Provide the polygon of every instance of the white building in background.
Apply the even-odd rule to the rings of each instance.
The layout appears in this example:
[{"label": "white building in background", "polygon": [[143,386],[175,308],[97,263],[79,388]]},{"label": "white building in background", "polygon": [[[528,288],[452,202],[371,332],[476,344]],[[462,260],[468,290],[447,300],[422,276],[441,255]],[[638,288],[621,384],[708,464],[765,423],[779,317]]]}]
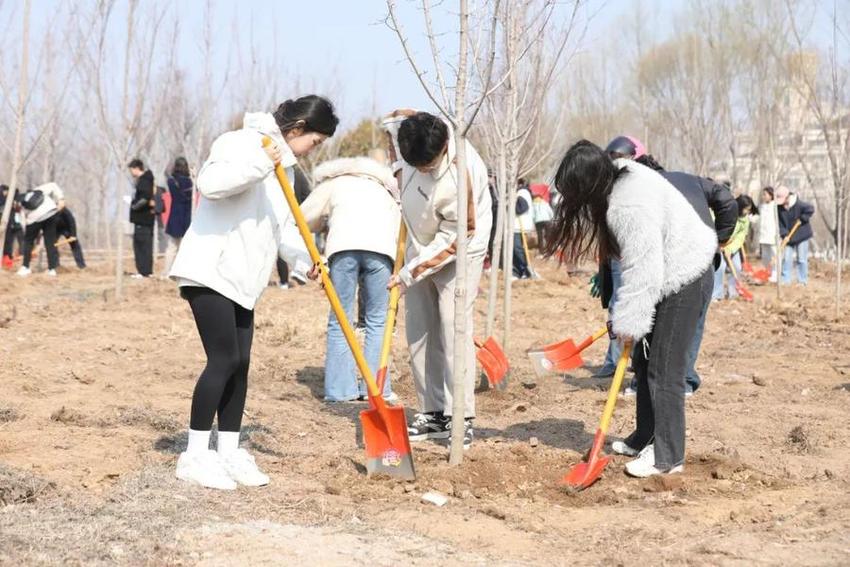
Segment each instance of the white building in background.
[{"label": "white building in background", "polygon": [[[762,187],[784,185],[817,208],[822,207],[829,209],[824,211],[829,219],[833,218],[834,186],[827,142],[822,126],[811,111],[803,95],[804,89],[794,88],[793,84],[788,87],[781,114],[783,119],[778,120],[775,125],[781,132],[772,137],[772,143],[759,147],[759,133],[755,131],[743,131],[735,134],[729,157],[716,165],[719,177],[731,179],[735,194],[746,193],[758,202]],[[827,129],[834,147],[843,148],[850,134],[850,110],[845,109],[836,116]],[[833,247],[833,241],[818,210],[813,221],[816,248]],[[803,67],[807,73],[815,73],[817,68],[817,55],[810,53],[805,57]],[[833,149],[833,153],[841,160],[838,167],[843,167],[843,161],[849,158],[840,150]],[[771,137],[760,136],[766,143]]]}]

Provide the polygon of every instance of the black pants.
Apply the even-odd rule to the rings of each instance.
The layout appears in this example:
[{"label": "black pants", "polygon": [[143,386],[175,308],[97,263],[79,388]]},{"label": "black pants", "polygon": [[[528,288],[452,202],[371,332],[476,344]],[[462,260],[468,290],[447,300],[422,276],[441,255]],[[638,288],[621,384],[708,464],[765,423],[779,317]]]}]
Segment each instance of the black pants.
[{"label": "black pants", "polygon": [[522,234],[516,231],[514,234],[513,259],[513,275],[518,278],[530,278],[531,274],[528,265],[528,260],[526,256],[522,241]]},{"label": "black pants", "polygon": [[14,252],[14,244],[16,240],[18,242],[18,246],[21,251],[23,250],[23,242],[24,236],[23,231],[20,225],[15,225],[11,220],[7,225],[2,252],[3,256],[7,256],[12,257]]},{"label": "black pants", "polygon": [[33,246],[39,235],[43,235],[44,246],[47,252],[49,269],[56,269],[58,265],[58,252],[56,248],[57,233],[56,229],[57,219],[55,215],[45,220],[30,224],[26,226],[23,254],[23,266],[30,267]]},{"label": "black pants", "polygon": [[153,272],[153,234],[154,226],[146,225],[134,224],[133,246],[136,271],[143,276],[150,276]]},{"label": "black pants", "polygon": [[538,240],[538,250],[542,252],[545,248],[545,238],[548,228],[551,223],[549,221],[545,222],[539,222],[535,224]]},{"label": "black pants", "polygon": [[214,417],[218,414],[218,431],[239,432],[247,393],[247,382],[253,334],[253,312],[241,307],[229,299],[210,289],[201,287],[183,287],[180,292],[189,302],[207,358],[207,363],[197,382],[192,399],[190,426],[192,430],[207,431],[211,429]]},{"label": "black pants", "polygon": [[290,270],[288,264],[282,259],[278,258],[276,264],[278,274],[280,283],[284,284],[288,283]]},{"label": "black pants", "polygon": [[635,346],[632,363],[637,381],[636,430],[626,440],[627,445],[639,450],[654,442],[656,468],[667,469],[683,464],[685,451],[685,377],[687,369],[688,354],[702,309],[713,288],[713,272],[709,268],[702,276],[676,293],[664,299],[657,305],[653,330]]}]

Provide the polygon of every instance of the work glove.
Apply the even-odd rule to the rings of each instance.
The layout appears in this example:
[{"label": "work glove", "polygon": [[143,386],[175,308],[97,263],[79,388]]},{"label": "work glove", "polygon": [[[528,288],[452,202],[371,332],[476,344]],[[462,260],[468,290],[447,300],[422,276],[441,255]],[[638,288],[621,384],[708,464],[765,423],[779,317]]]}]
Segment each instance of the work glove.
[{"label": "work glove", "polygon": [[595,273],[591,278],[589,282],[591,286],[590,289],[590,293],[591,297],[595,298],[599,298],[601,294],[601,291],[599,283],[599,273]]}]

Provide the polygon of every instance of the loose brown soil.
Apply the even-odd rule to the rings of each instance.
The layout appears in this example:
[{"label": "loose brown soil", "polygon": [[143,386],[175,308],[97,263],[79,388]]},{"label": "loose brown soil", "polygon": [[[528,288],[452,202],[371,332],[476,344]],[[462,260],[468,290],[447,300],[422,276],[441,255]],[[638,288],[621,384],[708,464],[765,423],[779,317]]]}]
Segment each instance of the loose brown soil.
[{"label": "loose brown soil", "polygon": [[[507,390],[479,392],[476,441],[460,467],[449,467],[443,444],[415,444],[416,483],[366,478],[356,419],[364,404],[326,404],[321,400],[327,303],[315,285],[286,291],[270,288],[259,304],[243,442],[273,479],[270,487],[223,493],[187,486],[172,478],[176,457],[185,445],[190,394],[205,359],[188,309],[170,282],[126,280],[126,299],[115,302],[108,264],[81,273],[65,271],[54,281],[38,273],[26,280],[0,273],[0,564],[423,565],[850,564],[850,435],[846,426],[850,401],[850,321],[834,318],[831,280],[817,275],[808,289],[788,288],[778,301],[773,288],[757,288],[755,303],[729,302],[712,305],[699,368],[705,384],[688,403],[688,458],[683,476],[638,481],[623,475],[624,459],[615,458],[598,484],[578,494],[561,490],[559,480],[590,446],[609,381],[590,378],[591,369],[536,379],[524,354],[527,348],[567,336],[582,338],[606,318],[587,291],[588,274],[568,275],[551,264],[537,261],[545,280],[515,283],[511,376]],[[410,409],[416,404],[401,331],[394,346],[396,390]],[[624,437],[633,427],[634,398],[619,401],[610,435]],[[431,489],[450,497],[441,509],[420,500]],[[598,364],[606,347],[598,343],[585,359]]]}]

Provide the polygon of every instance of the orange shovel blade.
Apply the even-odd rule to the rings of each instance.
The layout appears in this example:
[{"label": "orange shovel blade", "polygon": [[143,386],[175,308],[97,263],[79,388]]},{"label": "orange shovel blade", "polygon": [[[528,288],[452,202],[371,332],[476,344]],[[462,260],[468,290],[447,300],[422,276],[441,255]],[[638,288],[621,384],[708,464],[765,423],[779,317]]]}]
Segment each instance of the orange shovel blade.
[{"label": "orange shovel blade", "polygon": [[560,371],[564,371],[571,370],[584,366],[584,361],[580,354],[576,354],[568,358],[560,360],[554,362],[554,368]]},{"label": "orange shovel blade", "polygon": [[568,358],[574,355],[578,352],[578,348],[572,339],[567,339],[558,343],[544,347],[543,350],[547,358],[552,361]]},{"label": "orange shovel blade", "polygon": [[740,282],[736,282],[736,289],[740,296],[746,301],[753,301],[754,297],[751,291],[744,285]]},{"label": "orange shovel blade", "polygon": [[751,264],[747,261],[744,261],[742,265],[742,270],[746,273],[751,275],[755,272]]},{"label": "orange shovel blade", "polygon": [[760,283],[766,283],[769,279],[771,274],[769,270],[763,268],[754,272],[750,275],[754,280]]},{"label": "orange shovel blade", "polygon": [[601,456],[592,462],[581,462],[573,466],[563,478],[561,484],[576,490],[582,490],[588,488],[600,478],[604,469],[610,461],[610,457],[606,456]]},{"label": "orange shovel blade", "polygon": [[407,480],[415,480],[415,474],[405,415],[403,407],[385,407],[383,412],[376,409],[363,410],[360,415],[367,458],[367,475],[385,474],[395,478]]},{"label": "orange shovel blade", "polygon": [[509,362],[501,347],[494,337],[491,336],[482,343],[476,342],[477,349],[476,358],[483,369],[491,386],[497,386],[503,382],[509,369]]}]

